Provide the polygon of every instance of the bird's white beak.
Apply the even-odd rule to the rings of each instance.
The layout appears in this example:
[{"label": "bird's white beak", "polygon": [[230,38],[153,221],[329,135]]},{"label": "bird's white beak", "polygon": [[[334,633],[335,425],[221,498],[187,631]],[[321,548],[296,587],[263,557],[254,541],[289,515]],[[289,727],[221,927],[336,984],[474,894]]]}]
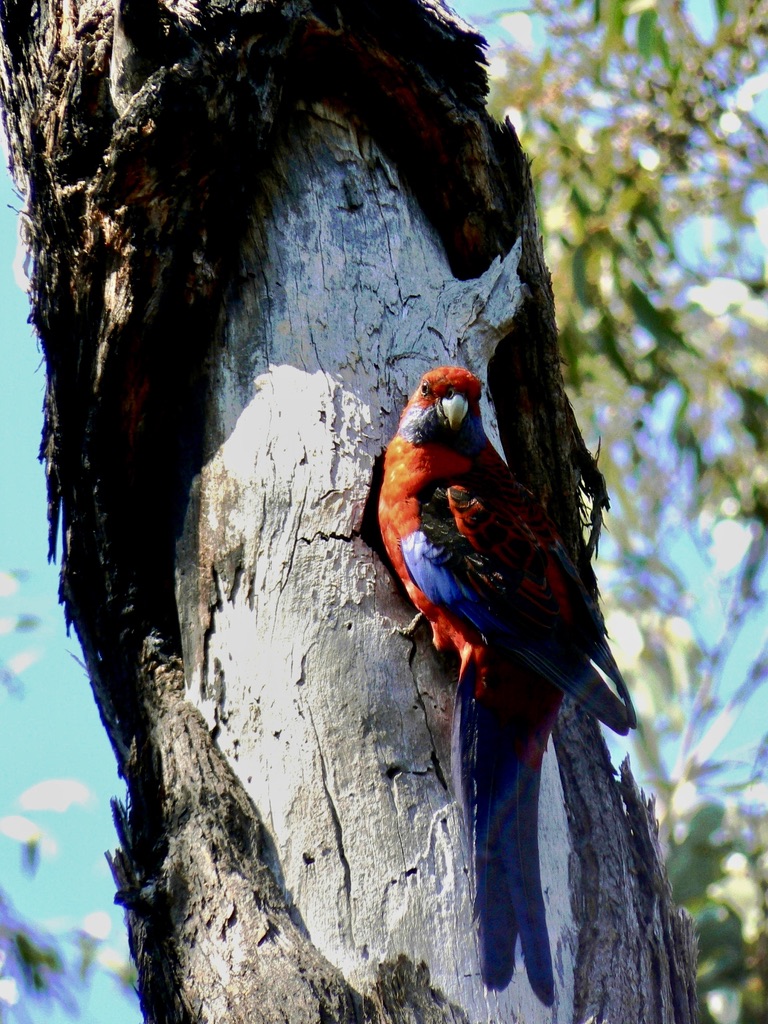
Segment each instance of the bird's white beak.
[{"label": "bird's white beak", "polygon": [[459,430],[466,416],[468,409],[468,401],[464,394],[456,392],[449,397],[445,397],[441,399],[441,408],[451,430],[455,432]]}]

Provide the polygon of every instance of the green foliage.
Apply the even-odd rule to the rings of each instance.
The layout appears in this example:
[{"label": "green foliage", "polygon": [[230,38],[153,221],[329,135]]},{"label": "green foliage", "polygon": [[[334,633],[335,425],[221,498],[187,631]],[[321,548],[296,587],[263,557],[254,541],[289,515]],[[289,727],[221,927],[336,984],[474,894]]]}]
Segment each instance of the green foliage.
[{"label": "green foliage", "polygon": [[134,967],[127,963],[110,963],[107,968],[98,959],[103,947],[101,941],[82,931],[75,930],[62,939],[53,936],[18,915],[0,891],[0,1022],[7,1020],[27,1020],[31,1001],[44,1005],[54,1002],[71,1014],[78,1014],[78,993],[90,980],[95,969],[107,969],[121,987],[129,992],[135,988],[136,976]]},{"label": "green foliage", "polygon": [[[55,1002],[73,1015],[77,1012],[79,991],[89,983],[95,969],[106,970],[125,991],[132,992],[136,983],[135,969],[132,964],[118,960],[115,956],[103,956],[105,946],[102,941],[79,929],[74,929],[62,935],[55,936],[16,912],[4,893],[0,889],[0,1022],[17,1019],[27,1021],[30,1001],[45,1003]],[[22,856],[30,870],[35,870],[40,841],[32,839],[22,845]]]},{"label": "green foliage", "polygon": [[[4,890],[0,887],[0,1023],[7,1020],[28,1021],[31,1001],[45,1005],[54,1002],[74,1015],[78,1008],[78,993],[89,981],[96,969],[106,970],[123,990],[130,991],[136,986],[135,968],[110,952],[102,941],[79,929],[53,935],[16,911]],[[32,820],[18,815],[5,817],[0,812],[0,824],[6,836],[19,842],[22,865],[27,872],[34,875],[38,867],[45,837],[43,830]],[[38,617],[24,612],[0,616],[0,633],[15,646],[14,640],[26,640],[26,635],[41,626]],[[21,697],[22,691],[17,672],[30,661],[23,649],[0,663],[0,683],[12,697]],[[0,572],[0,598],[14,598],[26,577],[20,572]],[[17,826],[12,828],[7,824],[13,821]]]},{"label": "green foliage", "polygon": [[[766,131],[750,106],[765,86],[768,4],[760,3],[737,18],[724,12],[714,41],[702,43],[679,4],[604,0],[601,5],[536,3],[531,10],[546,31],[546,46],[539,52],[512,51],[504,78],[495,80],[493,101],[497,113],[510,112],[532,157],[570,382],[576,387],[613,373],[615,387],[631,390],[646,407],[668,390],[683,402],[674,440],[681,456],[690,458],[697,471],[696,486],[713,507],[729,496],[737,499],[739,511],[765,523],[768,512],[768,475],[756,459],[766,442],[768,366],[763,343],[768,320],[762,248],[756,215],[768,202]],[[623,435],[645,462],[648,453],[640,449],[648,430],[624,416]],[[724,426],[733,442],[727,451],[715,450]],[[656,512],[669,495],[657,488]]]},{"label": "green foliage", "polygon": [[66,981],[66,967],[55,942],[49,937],[42,934],[29,923],[18,918],[9,903],[0,892],[0,982],[3,986],[3,997],[0,1001],[0,1021],[14,1012],[14,1008],[24,995],[35,998],[55,998],[69,1009],[73,1005]]},{"label": "green foliage", "polygon": [[635,696],[641,723],[632,751],[645,782],[655,791],[675,894],[696,918],[700,939],[700,991],[703,1019],[714,1024],[751,1024],[768,1019],[768,852],[766,807],[768,623],[768,301],[768,2],[646,0],[535,0],[525,11],[535,44],[527,42],[521,15],[500,21],[519,35],[492,65],[494,112],[513,121],[531,158],[572,399],[588,441],[600,448],[613,506],[598,568],[614,645]]},{"label": "green foliage", "polygon": [[747,1024],[763,1024],[766,1018],[766,937],[768,933],[768,909],[765,902],[768,889],[768,830],[763,807],[757,810],[742,807],[727,813],[723,805],[707,804],[698,809],[686,828],[681,828],[681,841],[672,839],[669,846],[668,867],[675,894],[695,917],[699,938],[699,984],[702,1024],[717,1024],[724,1020],[735,1020]]}]

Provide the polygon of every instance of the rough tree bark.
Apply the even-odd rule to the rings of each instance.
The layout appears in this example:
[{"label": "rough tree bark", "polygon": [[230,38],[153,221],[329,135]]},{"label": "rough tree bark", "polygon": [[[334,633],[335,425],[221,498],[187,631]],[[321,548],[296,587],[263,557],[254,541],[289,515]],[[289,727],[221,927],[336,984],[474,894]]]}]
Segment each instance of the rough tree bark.
[{"label": "rough tree bark", "polygon": [[437,656],[382,562],[374,515],[378,460],[413,384],[429,366],[460,361],[486,379],[493,399],[484,416],[517,473],[547,504],[591,588],[590,547],[582,538],[582,492],[593,502],[593,541],[607,500],[601,476],[581,440],[563,389],[549,276],[543,261],[528,166],[511,127],[498,126],[487,116],[480,40],[435,0],[84,0],[6,0],[2,12],[2,96],[16,182],[27,199],[25,223],[33,270],[33,315],[48,366],[43,453],[48,474],[52,549],[61,537],[61,597],[84,648],[95,696],[130,796],[115,812],[120,846],[112,861],[148,1021],[609,1021],[678,1024],[695,1021],[694,940],[688,919],[672,905],[652,815],[626,768],[617,781],[596,724],[567,707],[545,766],[540,845],[558,994],[552,1012],[537,1003],[521,970],[505,994],[486,993],[478,975],[463,831],[450,790],[447,741],[455,666]]}]

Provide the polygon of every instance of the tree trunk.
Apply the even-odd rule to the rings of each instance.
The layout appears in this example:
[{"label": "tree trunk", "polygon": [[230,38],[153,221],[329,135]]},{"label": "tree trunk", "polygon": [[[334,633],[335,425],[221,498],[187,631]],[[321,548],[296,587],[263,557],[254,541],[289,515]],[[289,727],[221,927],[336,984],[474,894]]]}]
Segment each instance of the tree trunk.
[{"label": "tree trunk", "polygon": [[583,445],[562,387],[550,282],[542,256],[528,168],[513,131],[489,120],[477,38],[433,0],[157,3],[6,0],[2,18],[3,99],[16,179],[28,198],[26,229],[33,260],[34,320],[44,347],[48,376],[43,450],[48,471],[52,546],[61,530],[62,598],[84,648],[94,692],[128,787],[129,805],[115,808],[120,845],[112,863],[138,967],[141,1001],[147,1021],[558,1021],[687,1022],[695,1020],[695,951],[690,921],[672,905],[652,817],[625,767],[617,783],[596,724],[569,707],[545,761],[541,805],[542,870],[557,981],[553,1011],[538,1003],[519,967],[509,990],[487,993],[479,977],[463,827],[449,787],[449,728],[456,666],[438,655],[383,562],[374,512],[381,452],[419,375],[434,365],[462,362],[488,381],[487,425],[518,476],[547,503],[590,587],[595,586],[581,530],[580,491],[592,498],[594,532],[607,502],[600,475]]}]

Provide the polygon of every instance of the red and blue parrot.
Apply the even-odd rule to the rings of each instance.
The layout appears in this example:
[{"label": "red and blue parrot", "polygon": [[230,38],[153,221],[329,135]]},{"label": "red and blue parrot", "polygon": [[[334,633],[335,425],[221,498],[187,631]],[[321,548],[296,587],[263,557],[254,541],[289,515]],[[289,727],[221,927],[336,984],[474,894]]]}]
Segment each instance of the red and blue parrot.
[{"label": "red and blue parrot", "polygon": [[546,511],[516,479],[486,437],[480,415],[481,382],[466,369],[445,366],[426,373],[404,411],[397,433],[386,450],[378,519],[387,553],[412,602],[431,623],[436,648],[456,652],[460,663],[452,732],[452,771],[454,787],[469,834],[482,979],[489,989],[504,990],[513,976],[518,935],[531,987],[545,1006],[554,1002],[554,981],[540,875],[538,840],[539,783],[542,758],[565,692],[620,735],[637,724],[627,688],[609,648],[602,620]]}]

